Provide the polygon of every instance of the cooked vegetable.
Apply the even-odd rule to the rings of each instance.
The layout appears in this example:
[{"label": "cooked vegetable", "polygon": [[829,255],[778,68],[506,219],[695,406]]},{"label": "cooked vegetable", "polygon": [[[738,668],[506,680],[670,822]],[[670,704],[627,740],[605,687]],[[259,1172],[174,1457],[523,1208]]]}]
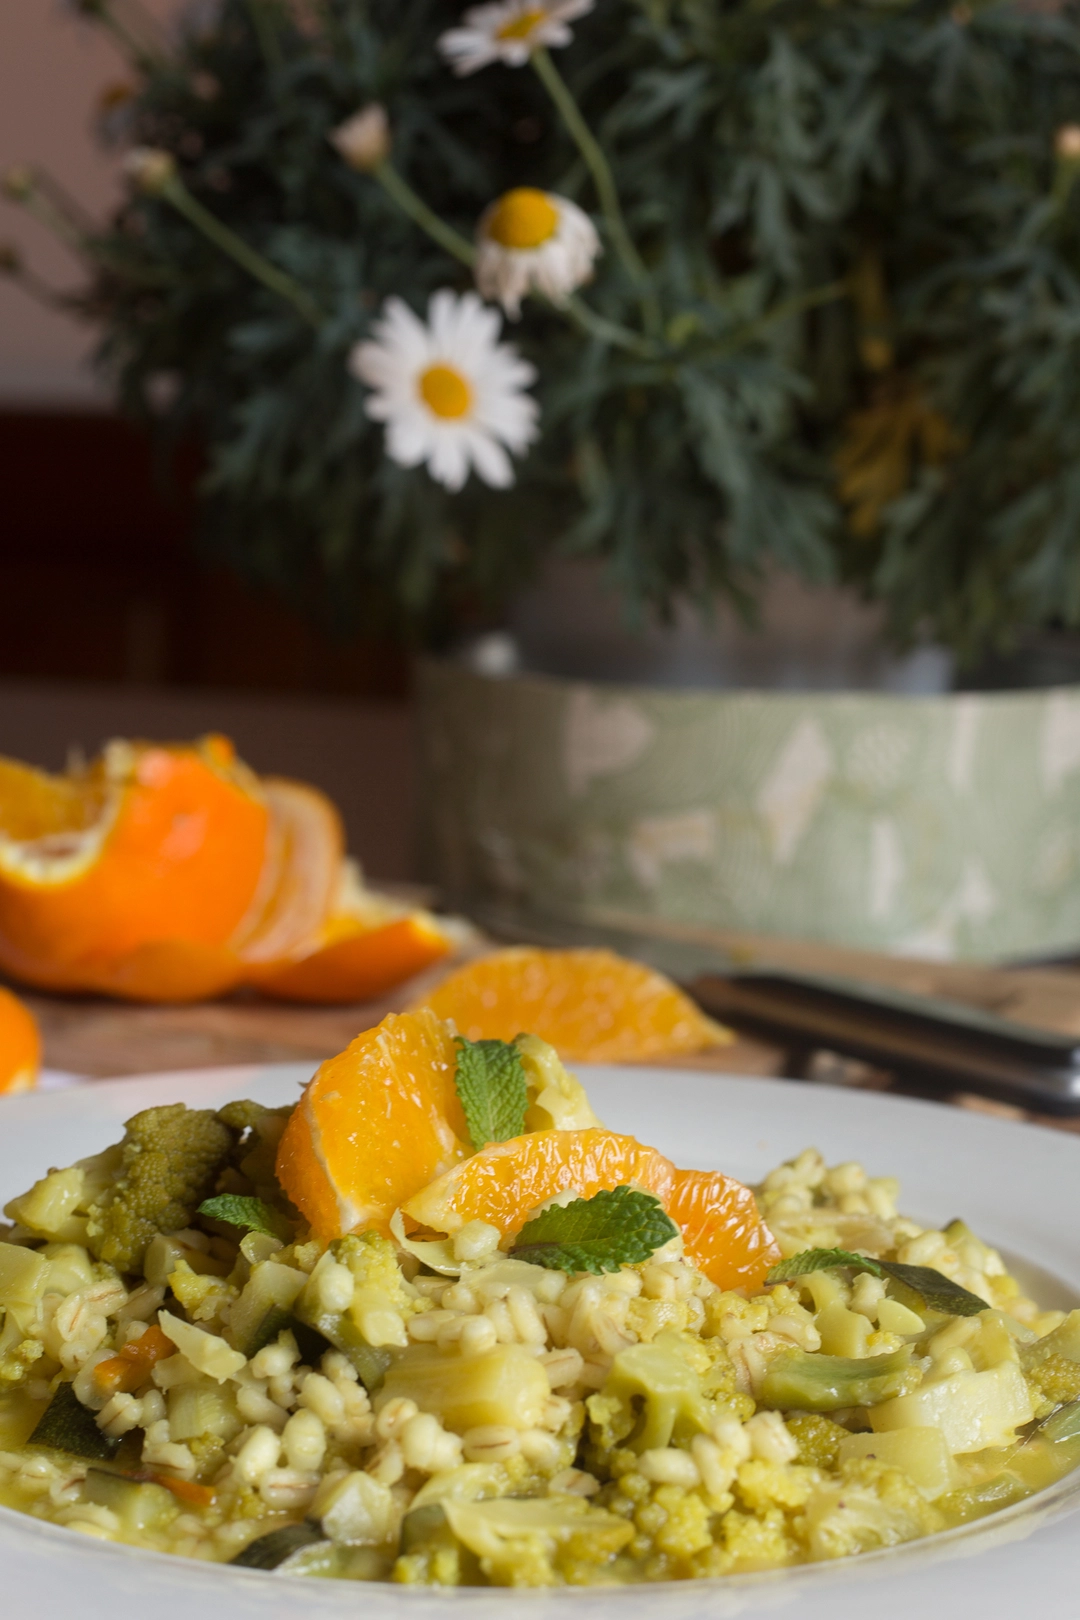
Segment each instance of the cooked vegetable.
[{"label": "cooked vegetable", "polygon": [[1015,1429],[1031,1421],[1035,1414],[1029,1389],[1016,1363],[1008,1361],[982,1371],[964,1370],[924,1385],[915,1391],[874,1406],[869,1415],[874,1431],[929,1425],[939,1428],[951,1453],[965,1454],[1008,1445],[1015,1439]]},{"label": "cooked vegetable", "polygon": [[160,1529],[177,1517],[181,1509],[173,1494],[160,1484],[96,1468],[90,1468],[83,1483],[82,1494],[83,1500],[111,1509],[119,1518],[126,1531],[134,1532]]},{"label": "cooked vegetable", "polygon": [[[825,1412],[857,1406],[873,1406],[898,1395],[904,1386],[912,1361],[912,1350],[906,1345],[890,1353],[854,1359],[797,1351],[781,1353],[769,1366],[760,1390],[760,1403],[769,1409]],[[918,1417],[908,1417],[906,1423],[918,1423]]]},{"label": "cooked vegetable", "polygon": [[136,1390],[148,1380],[157,1362],[175,1353],[176,1347],[157,1324],[150,1324],[138,1339],[127,1341],[120,1349],[117,1355],[97,1364],[93,1373],[94,1384],[102,1394],[112,1394],[118,1391],[130,1392]]},{"label": "cooked vegetable", "polygon": [[94,1413],[80,1402],[71,1382],[63,1382],[57,1388],[48,1406],[38,1422],[27,1443],[33,1446],[50,1447],[76,1456],[103,1460],[111,1458],[119,1448],[120,1440],[109,1437],[98,1427]]},{"label": "cooked vegetable", "polygon": [[621,1265],[641,1263],[678,1235],[678,1229],[654,1195],[626,1186],[620,1186],[565,1205],[554,1205],[526,1223],[516,1238],[512,1251],[515,1257],[529,1263],[572,1273],[582,1271],[598,1274],[618,1270]]},{"label": "cooked vegetable", "polygon": [[425,1345],[410,1347],[386,1372],[382,1391],[387,1398],[399,1396],[412,1398],[422,1410],[436,1414],[447,1427],[460,1433],[473,1428],[497,1425],[521,1431],[538,1425],[550,1392],[544,1370],[522,1345],[508,1343],[481,1355],[467,1356]]},{"label": "cooked vegetable", "polygon": [[[270,1258],[255,1267],[237,1300],[232,1304],[229,1315],[229,1339],[235,1347],[249,1357],[278,1334],[292,1316],[293,1308],[307,1281],[306,1273]],[[280,1320],[281,1326],[274,1328],[274,1320]]]},{"label": "cooked vegetable", "polygon": [[288,1559],[302,1549],[327,1539],[318,1523],[310,1519],[278,1528],[254,1540],[229,1561],[235,1566],[270,1571],[278,1568]]},{"label": "cooked vegetable", "polygon": [[140,1272],[148,1245],[157,1234],[175,1231],[189,1225],[200,1201],[210,1193],[236,1142],[236,1133],[225,1126],[211,1111],[187,1109],[183,1104],[147,1109],[126,1122],[119,1178],[107,1188],[91,1207],[86,1239],[91,1252],[123,1272]]}]

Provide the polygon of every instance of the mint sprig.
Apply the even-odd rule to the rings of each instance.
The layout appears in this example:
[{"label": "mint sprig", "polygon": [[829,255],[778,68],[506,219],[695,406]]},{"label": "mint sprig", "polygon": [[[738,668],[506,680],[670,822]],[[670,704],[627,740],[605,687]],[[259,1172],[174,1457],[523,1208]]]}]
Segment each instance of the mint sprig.
[{"label": "mint sprig", "polygon": [[456,1041],[458,1054],[454,1083],[464,1112],[472,1146],[477,1152],[490,1143],[508,1140],[524,1133],[528,1094],[524,1068],[516,1044],[494,1039],[482,1039],[474,1042],[459,1036]]},{"label": "mint sprig", "polygon": [[882,1260],[839,1249],[819,1249],[806,1250],[780,1262],[770,1270],[765,1280],[767,1284],[781,1283],[821,1270],[844,1268],[866,1272],[879,1278],[893,1278],[913,1291],[928,1309],[955,1316],[973,1316],[989,1308],[984,1300],[932,1268]]},{"label": "mint sprig", "polygon": [[624,1185],[563,1206],[553,1206],[524,1225],[510,1253],[516,1258],[551,1269],[598,1274],[618,1270],[621,1265],[642,1263],[677,1234],[678,1229],[653,1195]]},{"label": "mint sprig", "polygon": [[279,1239],[287,1239],[289,1235],[289,1224],[283,1215],[258,1198],[233,1194],[222,1194],[203,1201],[198,1208],[199,1214],[225,1223]]}]

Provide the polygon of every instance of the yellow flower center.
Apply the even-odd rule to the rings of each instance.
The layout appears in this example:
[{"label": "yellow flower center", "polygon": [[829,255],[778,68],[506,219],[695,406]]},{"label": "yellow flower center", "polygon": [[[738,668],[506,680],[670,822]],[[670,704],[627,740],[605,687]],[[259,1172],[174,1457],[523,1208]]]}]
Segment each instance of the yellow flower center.
[{"label": "yellow flower center", "polygon": [[468,383],[456,369],[437,363],[424,371],[420,377],[418,385],[420,396],[435,415],[447,419],[459,419],[469,412],[472,402],[472,391]]},{"label": "yellow flower center", "polygon": [[513,20],[503,25],[498,31],[496,37],[500,40],[527,40],[537,25],[546,20],[547,14],[543,7],[535,7],[529,9]]},{"label": "yellow flower center", "polygon": [[496,202],[489,217],[486,228],[489,237],[504,248],[515,250],[535,249],[551,238],[557,231],[559,220],[558,210],[543,191],[522,187],[507,192]]}]

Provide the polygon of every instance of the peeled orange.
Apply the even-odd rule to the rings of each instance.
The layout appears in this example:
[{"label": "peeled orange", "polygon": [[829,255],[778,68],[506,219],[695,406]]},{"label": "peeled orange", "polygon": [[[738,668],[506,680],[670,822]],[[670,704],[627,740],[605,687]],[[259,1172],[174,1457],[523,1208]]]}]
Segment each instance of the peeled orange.
[{"label": "peeled orange", "polygon": [[404,1213],[419,1224],[450,1235],[472,1220],[483,1220],[505,1233],[518,1231],[538,1205],[569,1189],[585,1199],[602,1190],[630,1183],[654,1194],[683,1234],[685,1255],[720,1288],[758,1287],[781,1254],[759,1214],[751,1189],[717,1172],[679,1171],[660,1152],[629,1137],[601,1130],[540,1131],[488,1146],[447,1171],[404,1203]]},{"label": "peeled orange", "polygon": [[329,1239],[364,1226],[387,1232],[390,1217],[405,1201],[465,1155],[468,1133],[454,1084],[457,1055],[451,1032],[432,1013],[388,1016],[377,1028],[364,1032],[339,1055],[321,1065],[291,1116],[279,1146],[276,1171],[285,1192],[321,1237]]},{"label": "peeled orange", "polygon": [[460,1033],[471,1039],[492,1038],[511,1040],[523,1029],[542,1037],[567,1060],[602,1062],[633,1061],[697,1051],[731,1041],[730,1033],[711,1020],[666,977],[646,967],[603,949],[548,950],[532,947],[512,947],[475,959],[448,976],[423,1002],[442,1018],[452,1020]]},{"label": "peeled orange", "polygon": [[211,955],[229,942],[253,902],[263,865],[269,817],[255,778],[236,759],[230,742],[212,736],[193,746],[168,748],[139,744],[111,744],[93,764],[56,778],[9,761],[0,761],[0,966],[30,984],[56,989],[108,988],[116,965],[172,938]]},{"label": "peeled orange", "polygon": [[340,816],[325,795],[303,784],[257,777],[238,760],[229,739],[213,736],[187,747],[115,742],[92,764],[55,777],[0,759],[0,967],[28,983],[54,989],[92,990],[138,1000],[191,1001],[251,984],[281,998],[311,1001],[362,1001],[391,988],[448,952],[448,941],[432,918],[369,893],[346,858]]},{"label": "peeled orange", "polygon": [[0,1093],[9,1094],[31,1089],[37,1082],[41,1057],[41,1040],[36,1022],[28,1008],[7,990],[0,988]]}]

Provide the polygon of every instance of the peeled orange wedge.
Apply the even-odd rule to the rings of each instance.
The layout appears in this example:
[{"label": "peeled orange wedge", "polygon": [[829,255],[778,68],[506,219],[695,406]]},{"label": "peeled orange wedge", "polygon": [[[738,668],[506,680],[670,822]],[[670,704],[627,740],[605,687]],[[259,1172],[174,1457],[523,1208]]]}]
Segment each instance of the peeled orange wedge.
[{"label": "peeled orange wedge", "polygon": [[25,982],[51,989],[91,990],[132,999],[171,1002],[204,999],[249,983],[286,999],[333,1002],[366,1000],[401,982],[447,952],[449,943],[432,918],[369,893],[345,857],[343,828],[334,805],[314,788],[278,779],[259,779],[238,760],[228,739],[214,735],[188,747],[114,742],[90,765],[56,777],[0,759],[0,967]]},{"label": "peeled orange wedge", "polygon": [[511,947],[471,961],[447,977],[423,1002],[442,1018],[452,1020],[461,1033],[471,1039],[492,1038],[511,1040],[524,1029],[551,1043],[565,1060],[603,1062],[633,1061],[698,1051],[731,1041],[731,1034],[710,1019],[666,977],[655,971],[603,949],[546,950],[534,947]]},{"label": "peeled orange wedge", "polygon": [[36,1022],[28,1008],[7,990],[0,988],[0,1094],[11,1094],[30,1089],[37,1084],[41,1057],[41,1040]]},{"label": "peeled orange wedge", "polygon": [[665,1156],[630,1137],[601,1130],[540,1131],[488,1146],[454,1166],[403,1204],[405,1216],[437,1232],[452,1234],[471,1220],[482,1220],[510,1233],[518,1231],[538,1205],[569,1189],[585,1199],[602,1190],[632,1183],[655,1195],[683,1234],[685,1255],[719,1287],[758,1287],[781,1255],[759,1213],[751,1190],[742,1184],[716,1172],[678,1171]]},{"label": "peeled orange wedge", "polygon": [[319,1235],[328,1240],[360,1227],[389,1232],[389,1218],[401,1204],[465,1155],[468,1133],[454,1084],[457,1055],[451,1031],[430,1012],[388,1017],[376,1028],[363,1033],[340,1054],[321,1065],[291,1116],[279,1145],[276,1172],[283,1189]]}]

